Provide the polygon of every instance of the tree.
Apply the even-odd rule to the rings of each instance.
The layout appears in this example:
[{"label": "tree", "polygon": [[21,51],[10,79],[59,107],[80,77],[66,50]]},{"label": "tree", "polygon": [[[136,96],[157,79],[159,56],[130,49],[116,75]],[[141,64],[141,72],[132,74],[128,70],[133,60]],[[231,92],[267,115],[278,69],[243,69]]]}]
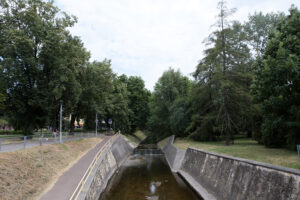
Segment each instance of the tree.
[{"label": "tree", "polygon": [[221,133],[225,133],[226,139],[226,144],[229,145],[234,132],[238,132],[242,123],[239,123],[243,115],[243,111],[249,104],[249,83],[251,79],[248,72],[252,62],[249,49],[247,45],[246,35],[241,24],[237,22],[230,23],[228,18],[236,9],[228,9],[223,1],[218,3],[219,12],[217,26],[218,29],[209,36],[206,43],[210,48],[205,50],[205,56],[200,62],[194,74],[197,84],[194,89],[194,100],[192,122],[186,131],[191,131],[193,139],[202,140],[215,140],[217,135]]},{"label": "tree", "polygon": [[76,79],[78,71],[85,65],[89,55],[84,48],[82,43],[78,37],[72,37],[67,29],[76,23],[76,18],[60,12],[58,8],[54,6],[52,1],[46,2],[39,0],[22,0],[18,1],[10,0],[5,0],[0,2],[1,11],[0,18],[0,41],[2,45],[0,47],[0,64],[2,68],[1,76],[5,82],[7,101],[7,112],[13,125],[18,128],[22,128],[27,133],[32,133],[35,128],[42,127],[54,120],[53,124],[56,125],[57,118],[59,107],[59,101],[64,99],[65,114],[70,113],[80,94],[80,85]]},{"label": "tree", "polygon": [[262,142],[268,147],[281,147],[288,144],[291,148],[295,148],[295,145],[300,142],[299,132],[300,130],[300,106],[299,102],[300,96],[300,34],[300,13],[298,9],[292,6],[290,10],[290,14],[285,18],[280,21],[274,32],[271,33],[263,56],[263,60],[258,64],[255,72],[254,93],[257,101],[261,103],[262,107],[263,122],[262,127]]},{"label": "tree", "polygon": [[123,81],[124,76],[120,76],[120,77],[116,76],[113,80],[113,87],[112,91],[109,95],[108,100],[107,115],[106,113],[107,118],[112,118],[115,124],[116,131],[119,130],[123,133],[131,133],[131,125],[129,120],[130,110],[128,106],[129,102],[128,95],[128,91],[126,85]]},{"label": "tree", "polygon": [[[164,72],[162,76],[159,79],[155,86],[154,92],[152,94],[150,102],[151,113],[148,122],[148,126],[150,131],[158,138],[162,138],[179,132],[172,132],[172,130],[176,130],[176,126],[175,121],[177,121],[176,114],[177,107],[182,105],[178,99],[183,98],[187,98],[191,87],[191,83],[189,79],[181,74],[180,72],[170,68],[168,71]],[[181,119],[184,114],[179,117]],[[176,105],[176,100],[178,100]]]},{"label": "tree", "polygon": [[[247,35],[248,45],[251,50],[252,54],[252,58],[254,59],[254,63],[250,70],[250,72],[253,78],[255,69],[259,64],[262,60],[263,53],[265,52],[266,45],[268,40],[269,34],[273,32],[280,20],[280,19],[284,17],[284,13],[268,13],[264,15],[262,12],[257,12],[252,15],[249,15],[248,20],[244,25],[244,28]],[[252,102],[249,111],[245,113],[244,121],[245,125],[245,129],[247,132],[249,137],[253,136],[253,138],[261,143],[262,137],[261,130],[262,120],[263,122],[262,115],[261,104],[252,98]],[[251,96],[255,95],[253,90],[251,90],[252,94]],[[253,83],[251,81],[250,85]]]},{"label": "tree", "polygon": [[127,79],[126,83],[128,94],[129,103],[128,106],[130,110],[129,115],[129,120],[131,127],[131,132],[133,132],[137,130],[137,129],[144,130],[149,114],[149,109],[148,105],[149,101],[150,93],[145,87],[145,86],[144,82],[141,77],[131,76]]},{"label": "tree", "polygon": [[253,51],[253,54],[255,58],[260,56],[264,53],[265,49],[268,39],[269,34],[274,31],[276,26],[281,18],[284,17],[284,13],[268,13],[264,15],[262,12],[256,12],[252,15],[248,15],[248,21],[244,24],[245,31],[247,35],[249,43],[248,43]]},{"label": "tree", "polygon": [[190,122],[191,118],[191,114],[190,109],[191,105],[190,92],[191,88],[189,88],[188,96],[184,96],[176,98],[176,99],[173,103],[170,109],[170,127],[172,134],[173,134],[180,137],[188,136],[187,135],[186,129]]},{"label": "tree", "polygon": [[78,103],[74,107],[73,111],[71,115],[70,132],[73,132],[75,119],[81,118],[85,118],[85,129],[95,129],[95,123],[96,111],[99,119],[106,117],[106,108],[107,110],[109,96],[113,87],[113,81],[114,75],[111,68],[111,61],[105,59],[104,61],[100,62],[95,61],[87,65],[83,70],[78,79],[81,85],[82,92],[81,92]]}]

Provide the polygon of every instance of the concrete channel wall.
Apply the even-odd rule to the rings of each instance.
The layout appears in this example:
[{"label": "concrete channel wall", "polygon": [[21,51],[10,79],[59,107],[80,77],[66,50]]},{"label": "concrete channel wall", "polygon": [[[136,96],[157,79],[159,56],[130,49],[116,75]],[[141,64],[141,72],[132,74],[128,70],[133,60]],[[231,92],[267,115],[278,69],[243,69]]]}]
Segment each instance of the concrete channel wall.
[{"label": "concrete channel wall", "polygon": [[205,199],[228,199],[232,200],[249,199],[257,200],[260,199],[293,200],[300,200],[300,171],[279,166],[242,159],[199,150],[200,149],[188,148],[185,152],[182,159],[182,151],[173,146],[174,137],[171,137],[162,149],[165,153],[166,158],[172,170],[179,174]]},{"label": "concrete channel wall", "polygon": [[84,191],[79,197],[79,199],[91,200],[95,200],[99,199],[100,195],[106,187],[109,180],[128,157],[132,153],[133,149],[124,139],[120,134],[114,141],[111,146],[107,147],[98,162],[90,177],[87,181]]}]

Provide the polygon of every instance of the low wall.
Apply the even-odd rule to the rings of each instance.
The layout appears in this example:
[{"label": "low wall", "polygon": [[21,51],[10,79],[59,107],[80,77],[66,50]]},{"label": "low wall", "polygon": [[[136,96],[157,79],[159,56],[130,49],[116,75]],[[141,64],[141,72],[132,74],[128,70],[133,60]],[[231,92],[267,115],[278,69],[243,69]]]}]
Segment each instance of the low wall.
[{"label": "low wall", "polygon": [[79,196],[79,199],[92,200],[97,200],[106,187],[108,182],[113,175],[133,151],[132,147],[127,143],[120,134],[108,148],[106,148],[91,174],[90,178],[87,180],[84,192]]},{"label": "low wall", "polygon": [[204,151],[198,149],[190,148],[187,149],[182,160],[177,159],[178,163],[175,164],[176,160],[177,155],[171,155],[171,152],[180,152],[177,148],[172,145],[174,138],[170,138],[169,142],[163,148],[168,161],[171,168],[178,166],[178,169],[173,169],[173,171],[177,171],[204,199],[228,199],[232,200],[247,199],[257,199],[300,200],[300,171],[279,166],[242,159],[232,157]]}]

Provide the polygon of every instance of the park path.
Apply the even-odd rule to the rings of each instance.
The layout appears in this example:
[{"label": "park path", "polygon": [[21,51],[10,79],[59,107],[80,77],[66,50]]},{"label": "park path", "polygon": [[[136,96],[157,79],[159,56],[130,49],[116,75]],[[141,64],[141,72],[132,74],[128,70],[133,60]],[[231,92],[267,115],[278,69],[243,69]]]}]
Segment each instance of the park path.
[{"label": "park path", "polygon": [[76,188],[81,179],[88,168],[90,164],[99,150],[104,146],[111,136],[105,136],[102,141],[87,153],[75,164],[67,171],[61,176],[59,178],[52,188],[45,194],[41,197],[41,200],[69,200]]}]

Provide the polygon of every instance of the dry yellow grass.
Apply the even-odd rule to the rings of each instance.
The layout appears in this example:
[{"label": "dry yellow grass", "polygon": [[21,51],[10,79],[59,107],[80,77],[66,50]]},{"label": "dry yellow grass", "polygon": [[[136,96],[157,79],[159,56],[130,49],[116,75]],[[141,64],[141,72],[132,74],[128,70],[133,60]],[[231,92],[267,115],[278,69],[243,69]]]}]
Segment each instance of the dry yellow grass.
[{"label": "dry yellow grass", "polygon": [[102,140],[99,138],[89,138],[89,139],[67,142],[63,144],[59,144],[44,146],[40,146],[18,151],[5,153],[0,153],[0,200],[17,200],[36,199],[65,171],[69,168],[88,151]]}]

